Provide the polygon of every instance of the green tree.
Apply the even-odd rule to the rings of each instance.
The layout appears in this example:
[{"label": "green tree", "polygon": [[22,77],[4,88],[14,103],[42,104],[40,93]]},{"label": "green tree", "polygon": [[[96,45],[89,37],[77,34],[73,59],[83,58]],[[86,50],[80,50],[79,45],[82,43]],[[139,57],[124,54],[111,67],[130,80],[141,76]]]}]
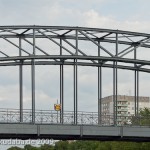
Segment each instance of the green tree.
[{"label": "green tree", "polygon": [[98,148],[95,149],[97,150],[112,150],[112,148],[110,147],[112,147],[110,142],[100,142],[100,145],[99,143]]},{"label": "green tree", "polygon": [[70,141],[72,142],[64,141],[59,141],[55,143],[55,146],[45,144],[40,146],[41,147],[36,147],[29,145],[24,146],[24,149],[22,148],[16,147],[12,147],[6,150],[148,150],[150,149],[150,142],[144,142],[140,143],[134,142],[126,142],[116,141],[110,142],[92,141],[84,141],[80,140],[82,141]]},{"label": "green tree", "polygon": [[41,144],[40,150],[54,150],[54,146],[46,144],[42,145]]},{"label": "green tree", "polygon": [[116,142],[117,141],[113,142],[109,142],[111,143],[111,150],[143,150],[141,149],[140,148],[140,144],[135,142],[120,142],[122,141]]},{"label": "green tree", "polygon": [[134,125],[138,125],[147,126],[148,125],[149,127],[150,123],[150,108],[146,108],[146,107],[142,109],[141,108],[138,116],[133,116],[131,120],[133,126]]},{"label": "green tree", "polygon": [[15,147],[8,148],[7,150],[23,150],[25,149],[21,148],[15,146]]},{"label": "green tree", "polygon": [[24,150],[42,150],[40,148],[29,145],[25,145],[24,148]]},{"label": "green tree", "polygon": [[67,141],[59,141],[55,143],[55,150],[68,150],[69,144],[69,142]]},{"label": "green tree", "polygon": [[150,148],[150,142],[144,142],[140,144],[141,146],[140,145],[141,149],[142,150],[149,150]]},{"label": "green tree", "polygon": [[141,115],[140,121],[141,125],[150,125],[150,108],[143,108],[145,109],[141,109],[140,112],[140,117]]}]

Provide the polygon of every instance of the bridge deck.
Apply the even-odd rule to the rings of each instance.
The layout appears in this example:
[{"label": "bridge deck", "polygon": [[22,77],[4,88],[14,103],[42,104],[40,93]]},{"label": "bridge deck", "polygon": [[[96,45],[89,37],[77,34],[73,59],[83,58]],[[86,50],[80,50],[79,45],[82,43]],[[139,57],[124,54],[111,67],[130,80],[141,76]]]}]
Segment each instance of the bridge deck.
[{"label": "bridge deck", "polygon": [[57,139],[78,140],[84,139],[97,140],[116,140],[145,141],[150,141],[150,128],[148,127],[125,127],[103,126],[82,125],[68,125],[48,124],[41,124],[43,125],[37,124],[0,124],[0,138],[3,139],[10,139],[8,138],[17,139],[15,138],[22,139]]},{"label": "bridge deck", "polygon": [[[74,118],[73,112],[64,112],[63,122],[60,122],[60,114],[55,111],[36,111],[35,116],[35,122],[32,122],[32,115],[30,110],[24,110],[23,115],[23,122],[20,122],[19,117],[19,110],[9,109],[0,109],[0,139],[18,138],[19,139],[38,139],[42,138],[55,139],[79,140],[82,139],[105,140],[128,140],[135,141],[139,140],[144,141],[150,141],[150,129],[149,118],[143,118],[148,120],[148,124],[142,125],[142,118],[137,116],[134,120],[134,122],[136,118],[136,126],[133,124],[124,124],[116,126],[113,125],[113,120],[112,116],[102,116],[101,124],[98,124],[98,117],[97,113],[87,112],[78,112],[78,120],[77,124],[74,124]],[[129,115],[124,121],[128,121],[132,119]]]}]

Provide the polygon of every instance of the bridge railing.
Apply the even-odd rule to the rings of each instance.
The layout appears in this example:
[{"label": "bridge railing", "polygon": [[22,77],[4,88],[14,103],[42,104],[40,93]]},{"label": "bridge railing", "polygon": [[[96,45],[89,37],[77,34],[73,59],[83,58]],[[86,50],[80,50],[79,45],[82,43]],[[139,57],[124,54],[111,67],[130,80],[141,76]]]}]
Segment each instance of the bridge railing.
[{"label": "bridge railing", "polygon": [[[59,112],[52,110],[36,110],[35,113],[35,123],[40,124],[61,124],[60,112]],[[117,121],[116,121],[118,126],[123,126],[127,125],[134,126],[150,126],[150,118],[149,116],[145,117],[137,116],[127,116],[121,115],[123,116],[117,116]],[[0,123],[20,123],[20,110],[18,109],[0,109]],[[78,124],[93,125],[98,125],[98,113],[96,112],[85,112],[79,111],[78,114]],[[72,111],[65,111],[63,115],[63,124],[74,124],[74,112]],[[114,123],[113,115],[101,115],[100,125],[107,126],[114,125],[113,121]],[[32,123],[32,111],[29,109],[24,109],[23,112],[23,123]]]},{"label": "bridge railing", "polygon": [[[35,123],[46,124],[57,124],[61,123],[60,120],[61,120],[60,116],[60,112],[59,112],[52,110],[36,110],[35,115]],[[0,123],[16,123],[20,122],[20,110],[16,109],[0,109]],[[91,112],[78,112],[78,124],[97,124],[98,122],[98,117],[97,113]],[[63,115],[63,123],[66,124],[74,124],[74,112],[72,111],[65,111]],[[24,109],[23,112],[23,123],[31,123],[32,121],[32,111],[29,109]]]}]

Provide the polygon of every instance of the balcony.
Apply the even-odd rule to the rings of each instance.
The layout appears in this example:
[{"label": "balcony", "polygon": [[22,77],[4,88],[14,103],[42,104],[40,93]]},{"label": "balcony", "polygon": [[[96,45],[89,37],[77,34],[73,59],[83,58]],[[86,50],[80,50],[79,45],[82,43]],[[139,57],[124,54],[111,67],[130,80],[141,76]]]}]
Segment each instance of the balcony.
[{"label": "balcony", "polygon": [[117,116],[124,116],[122,117],[127,116],[128,116],[128,114],[117,114]]},{"label": "balcony", "polygon": [[128,117],[126,116],[117,116],[117,121],[124,121],[128,120]]},{"label": "balcony", "polygon": [[125,112],[129,110],[126,108],[120,108],[116,110],[119,111],[124,112],[125,110]]},{"label": "balcony", "polygon": [[120,103],[122,104],[118,103],[117,106],[128,106],[127,102],[126,104],[124,104]]}]

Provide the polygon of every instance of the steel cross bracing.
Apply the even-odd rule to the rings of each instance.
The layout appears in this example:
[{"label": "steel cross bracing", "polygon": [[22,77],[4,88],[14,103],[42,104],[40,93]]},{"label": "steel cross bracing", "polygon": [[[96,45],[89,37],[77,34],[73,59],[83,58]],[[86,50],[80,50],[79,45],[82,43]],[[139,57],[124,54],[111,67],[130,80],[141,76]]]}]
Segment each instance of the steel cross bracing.
[{"label": "steel cross bracing", "polygon": [[[113,68],[113,87],[114,117],[114,124],[116,124],[117,101],[118,77],[118,69],[122,69],[131,70],[135,72],[134,79],[135,77],[135,114],[138,114],[139,79],[139,72],[145,72],[150,73],[149,64],[150,66],[150,59],[145,59],[144,55],[146,55],[145,50],[149,50],[150,46],[150,34],[116,30],[93,28],[74,27],[58,26],[0,26],[0,41],[1,45],[6,44],[7,46],[0,46],[0,66],[19,66],[19,76],[20,100],[20,104],[19,119],[21,123],[24,120],[23,115],[23,65],[31,65],[32,93],[32,123],[35,123],[35,65],[60,65],[60,102],[61,106],[60,117],[60,123],[64,123],[64,65],[69,65],[73,66],[74,70],[73,76],[74,82],[74,102],[73,123],[78,125],[78,66],[90,66],[99,68],[98,69],[98,124],[101,124],[101,117],[102,80],[102,73],[103,67]],[[142,52],[143,58],[138,55],[138,51]],[[29,48],[29,44],[31,48]]]}]

